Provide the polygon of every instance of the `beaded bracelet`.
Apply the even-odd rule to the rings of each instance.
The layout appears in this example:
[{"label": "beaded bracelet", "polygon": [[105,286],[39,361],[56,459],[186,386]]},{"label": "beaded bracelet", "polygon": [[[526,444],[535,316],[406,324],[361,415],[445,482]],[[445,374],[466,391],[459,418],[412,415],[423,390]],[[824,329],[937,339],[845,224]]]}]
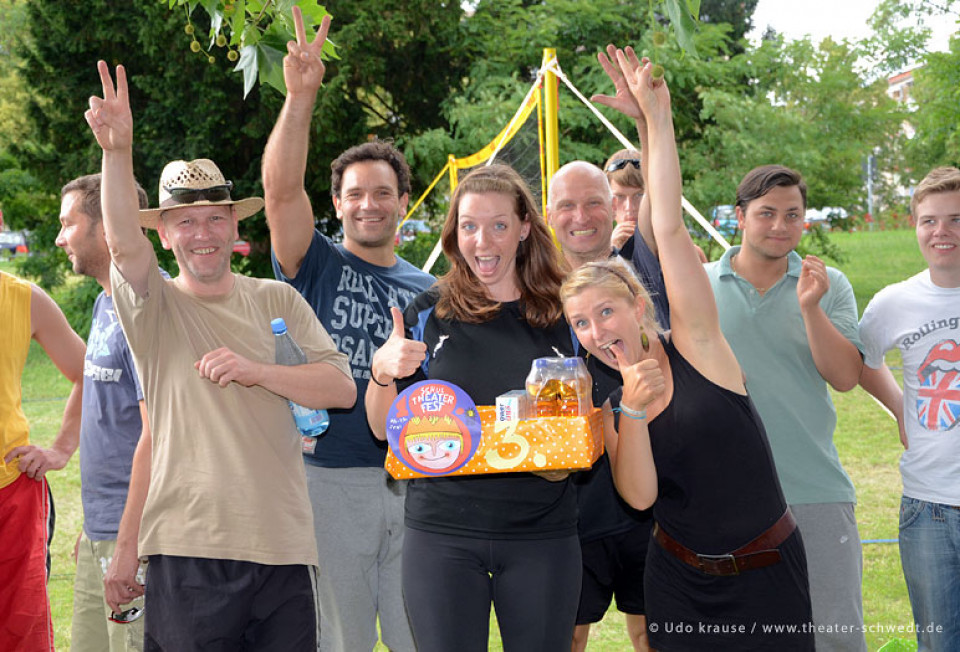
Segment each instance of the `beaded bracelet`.
[{"label": "beaded bracelet", "polygon": [[636,420],[645,420],[647,416],[645,409],[638,410],[634,410],[626,406],[621,404],[616,410],[625,416],[631,419]]}]

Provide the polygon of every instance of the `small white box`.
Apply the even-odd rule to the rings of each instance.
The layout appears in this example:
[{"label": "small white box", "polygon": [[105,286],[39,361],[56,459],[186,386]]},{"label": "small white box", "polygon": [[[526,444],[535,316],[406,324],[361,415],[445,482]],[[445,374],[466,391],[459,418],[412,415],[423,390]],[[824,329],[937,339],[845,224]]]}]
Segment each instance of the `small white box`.
[{"label": "small white box", "polygon": [[520,421],[531,418],[531,401],[528,393],[524,390],[513,390],[497,396],[496,403],[496,422],[501,423],[506,423]]}]

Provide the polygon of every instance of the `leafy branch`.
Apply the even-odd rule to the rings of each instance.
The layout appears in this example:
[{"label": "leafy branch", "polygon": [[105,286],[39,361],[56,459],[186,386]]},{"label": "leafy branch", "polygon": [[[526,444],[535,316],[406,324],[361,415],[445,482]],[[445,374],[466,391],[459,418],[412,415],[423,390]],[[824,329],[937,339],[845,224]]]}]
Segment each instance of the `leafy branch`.
[{"label": "leafy branch", "polygon": [[[215,48],[225,48],[227,61],[236,62],[234,70],[243,74],[245,98],[258,80],[261,85],[266,83],[285,95],[286,91],[283,77],[282,60],[286,53],[286,42],[296,39],[292,14],[293,6],[299,6],[303,15],[305,29],[309,38],[328,11],[314,0],[163,0],[171,10],[183,9],[186,17],[185,33],[192,38],[189,46],[192,51],[205,58],[212,64],[216,61]],[[195,13],[198,9],[205,13],[209,21],[208,42],[205,46],[198,37],[198,28],[193,19]],[[326,60],[339,58],[334,44],[329,38],[323,46],[321,56]]]}]

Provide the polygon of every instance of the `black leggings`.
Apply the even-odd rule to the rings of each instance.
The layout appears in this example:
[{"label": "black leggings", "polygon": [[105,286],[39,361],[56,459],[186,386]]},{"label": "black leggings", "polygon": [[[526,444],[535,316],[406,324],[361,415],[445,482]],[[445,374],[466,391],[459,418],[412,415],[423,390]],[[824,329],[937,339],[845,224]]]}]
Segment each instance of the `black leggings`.
[{"label": "black leggings", "polygon": [[491,599],[494,606],[505,652],[569,652],[579,599],[582,569],[579,540],[576,534],[556,539],[519,540],[486,539],[440,534],[405,528],[402,570],[404,599],[419,652],[485,652],[488,648]]}]

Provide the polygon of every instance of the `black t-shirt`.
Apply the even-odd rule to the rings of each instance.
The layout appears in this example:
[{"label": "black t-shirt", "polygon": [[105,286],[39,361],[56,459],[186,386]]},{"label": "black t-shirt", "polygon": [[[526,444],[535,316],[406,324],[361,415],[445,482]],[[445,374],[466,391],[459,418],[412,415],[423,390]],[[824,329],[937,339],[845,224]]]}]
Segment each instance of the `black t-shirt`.
[{"label": "black t-shirt", "polygon": [[[575,355],[573,335],[563,319],[550,328],[536,328],[525,322],[518,302],[502,303],[500,313],[490,321],[474,324],[439,319],[433,310],[439,296],[434,289],[417,296],[404,313],[409,336],[427,343],[427,359],[417,373],[397,383],[399,391],[417,381],[428,379],[444,380],[458,385],[479,405],[494,405],[497,396],[509,390],[523,389],[533,360],[539,357]],[[555,538],[576,534],[577,520],[576,492],[569,479],[554,483],[530,473],[497,474],[415,479],[410,481],[407,489],[405,522],[408,527],[432,532],[484,538],[521,539]]]}]

